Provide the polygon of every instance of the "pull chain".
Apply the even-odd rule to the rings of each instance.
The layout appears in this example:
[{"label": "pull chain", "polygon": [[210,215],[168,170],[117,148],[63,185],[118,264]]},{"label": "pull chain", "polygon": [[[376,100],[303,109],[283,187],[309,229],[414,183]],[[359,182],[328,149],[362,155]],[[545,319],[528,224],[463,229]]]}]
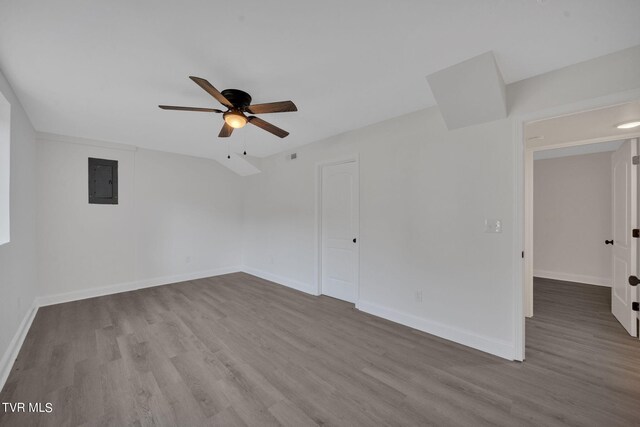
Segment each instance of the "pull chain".
[{"label": "pull chain", "polygon": [[247,153],[246,148],[246,133],[244,133],[243,136],[243,146],[244,150],[243,153],[246,157]]}]

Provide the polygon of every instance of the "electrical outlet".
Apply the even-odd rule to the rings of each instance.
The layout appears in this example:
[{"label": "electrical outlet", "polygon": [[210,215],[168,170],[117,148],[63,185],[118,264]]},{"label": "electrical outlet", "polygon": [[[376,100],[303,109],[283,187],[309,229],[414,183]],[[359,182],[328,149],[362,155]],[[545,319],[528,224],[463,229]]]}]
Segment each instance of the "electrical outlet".
[{"label": "electrical outlet", "polygon": [[417,290],[415,293],[415,300],[418,302],[422,302],[423,298],[423,295],[421,290]]},{"label": "electrical outlet", "polygon": [[190,256],[186,256],[185,259],[185,264],[190,264],[192,260],[192,257]]}]

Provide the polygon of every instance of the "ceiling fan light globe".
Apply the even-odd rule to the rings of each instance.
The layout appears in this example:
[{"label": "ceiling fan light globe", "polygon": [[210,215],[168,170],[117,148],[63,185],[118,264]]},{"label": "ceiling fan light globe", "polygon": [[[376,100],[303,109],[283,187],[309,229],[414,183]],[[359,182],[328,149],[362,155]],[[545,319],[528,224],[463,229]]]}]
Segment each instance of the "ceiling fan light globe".
[{"label": "ceiling fan light globe", "polygon": [[241,128],[245,126],[247,122],[247,118],[242,114],[238,112],[232,111],[224,113],[223,117],[226,123],[233,128]]}]

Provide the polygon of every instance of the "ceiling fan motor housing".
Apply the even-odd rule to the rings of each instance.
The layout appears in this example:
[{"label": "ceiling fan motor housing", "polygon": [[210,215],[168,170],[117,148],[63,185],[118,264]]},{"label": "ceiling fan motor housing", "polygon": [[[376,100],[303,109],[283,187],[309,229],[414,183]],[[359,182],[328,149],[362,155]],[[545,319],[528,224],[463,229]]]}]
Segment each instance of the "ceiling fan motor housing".
[{"label": "ceiling fan motor housing", "polygon": [[224,89],[221,93],[235,108],[239,109],[243,109],[249,106],[251,103],[252,98],[249,94],[241,90],[235,89]]}]

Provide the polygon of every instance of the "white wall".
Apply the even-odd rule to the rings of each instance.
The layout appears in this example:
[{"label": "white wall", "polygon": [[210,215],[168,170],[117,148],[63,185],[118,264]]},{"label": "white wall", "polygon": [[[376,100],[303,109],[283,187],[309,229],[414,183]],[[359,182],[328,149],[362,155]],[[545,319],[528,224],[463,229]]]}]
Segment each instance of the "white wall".
[{"label": "white wall", "polygon": [[611,246],[603,244],[605,240],[611,239],[611,152],[600,153],[539,160],[534,161],[534,276],[606,286],[611,286]]},{"label": "white wall", "polygon": [[[607,106],[624,101],[619,98],[614,101],[606,101],[599,105],[591,104],[590,100],[609,97],[613,95],[640,89],[640,45],[633,47],[559,69],[513,83],[507,85],[507,99],[510,115],[547,111],[556,107],[582,104],[571,112],[583,111],[596,106]],[[637,97],[627,99],[632,100]]]},{"label": "white wall", "polygon": [[10,165],[11,155],[10,149],[11,131],[11,105],[7,99],[0,92],[0,245],[7,243],[10,239],[10,190],[10,173],[11,169]]},{"label": "white wall", "polygon": [[[46,135],[38,137],[38,191],[39,279],[43,303],[51,303],[108,292],[208,276],[231,269],[235,270],[240,265],[242,244],[240,240],[242,219],[242,179],[215,161],[124,146]],[[119,205],[88,205],[87,174],[87,157],[94,157],[119,160]]]},{"label": "white wall", "polygon": [[[454,131],[447,130],[437,108],[430,108],[299,148],[297,161],[286,161],[283,154],[262,160],[263,174],[246,178],[248,183],[245,207],[245,240],[244,263],[255,273],[313,292],[317,286],[316,163],[358,154],[360,165],[360,291],[359,308],[509,358],[513,357],[513,252],[514,208],[512,123],[504,120]],[[497,218],[503,220],[504,232],[499,234],[484,234],[484,218]],[[423,291],[423,303],[415,302],[416,290]]]},{"label": "white wall", "polygon": [[36,163],[35,132],[22,107],[4,77],[0,72],[0,91],[11,105],[10,186],[10,230],[11,242],[0,246],[0,386],[8,373],[21,332],[21,327],[26,324],[37,293],[36,268],[36,182],[35,175]]}]

